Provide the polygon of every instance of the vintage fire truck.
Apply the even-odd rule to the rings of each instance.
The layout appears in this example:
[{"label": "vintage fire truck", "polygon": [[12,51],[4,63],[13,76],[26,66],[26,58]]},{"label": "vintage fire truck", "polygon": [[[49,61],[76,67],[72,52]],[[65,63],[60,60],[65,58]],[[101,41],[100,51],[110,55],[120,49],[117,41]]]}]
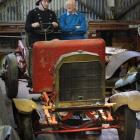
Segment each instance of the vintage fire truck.
[{"label": "vintage fire truck", "polygon": [[[18,40],[17,48],[11,53],[0,53],[1,65],[0,75],[5,82],[7,96],[13,100],[13,112],[15,121],[17,125],[17,130],[22,140],[33,140],[38,134],[51,134],[53,135],[58,134],[79,133],[89,131],[93,131],[101,135],[101,129],[117,128],[120,140],[134,140],[136,125],[136,112],[140,110],[140,97],[138,91],[124,92],[115,93],[108,97],[106,97],[105,90],[105,41],[101,39],[66,40],[60,40],[57,39],[49,41],[40,41],[35,43],[32,48],[25,48],[21,40]],[[18,91],[18,80],[23,78],[27,79],[30,89],[29,93],[37,94],[41,95],[36,101],[27,99],[22,99],[16,98]]]}]

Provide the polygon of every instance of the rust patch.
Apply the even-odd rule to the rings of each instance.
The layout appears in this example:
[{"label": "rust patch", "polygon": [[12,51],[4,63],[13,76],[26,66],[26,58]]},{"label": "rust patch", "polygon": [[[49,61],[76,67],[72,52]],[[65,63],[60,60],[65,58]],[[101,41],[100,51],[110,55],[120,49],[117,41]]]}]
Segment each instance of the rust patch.
[{"label": "rust patch", "polygon": [[40,58],[40,63],[42,68],[45,68],[47,64],[47,60],[45,54],[45,50],[43,48],[40,52],[41,60]]}]

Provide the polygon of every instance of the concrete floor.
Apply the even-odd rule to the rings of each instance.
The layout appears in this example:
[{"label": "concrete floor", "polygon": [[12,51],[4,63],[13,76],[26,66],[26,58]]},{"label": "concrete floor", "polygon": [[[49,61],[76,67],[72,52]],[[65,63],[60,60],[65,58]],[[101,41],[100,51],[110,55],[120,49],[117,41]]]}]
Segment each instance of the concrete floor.
[{"label": "concrete floor", "polygon": [[[71,134],[67,135],[53,135],[49,134],[45,135],[40,135],[35,139],[38,140],[119,140],[117,130],[115,129],[110,129],[106,130],[102,130],[102,134],[99,136],[89,134],[83,135],[77,135],[79,134],[75,135]],[[15,126],[15,124],[13,118],[12,110],[11,106],[11,102],[5,95],[5,91],[4,84],[0,79],[0,85],[2,89],[2,93],[4,94],[7,107],[10,121],[10,123],[14,128]],[[38,96],[39,95],[29,95],[28,92],[28,88],[25,86],[28,84],[22,81],[19,85],[19,89],[18,98],[30,98]],[[140,140],[140,129],[137,129],[136,131],[135,138],[134,140]]]}]

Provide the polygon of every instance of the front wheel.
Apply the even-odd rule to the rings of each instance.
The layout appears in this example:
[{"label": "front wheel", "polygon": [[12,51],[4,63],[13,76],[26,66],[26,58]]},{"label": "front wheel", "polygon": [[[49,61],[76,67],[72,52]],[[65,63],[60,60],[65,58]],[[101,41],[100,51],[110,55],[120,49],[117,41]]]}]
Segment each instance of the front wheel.
[{"label": "front wheel", "polygon": [[17,121],[16,119],[17,123],[16,121],[17,124],[18,132],[21,139],[22,140],[34,140],[34,137],[32,123],[32,119],[31,114],[27,114],[19,113],[19,111],[16,115],[17,119],[16,117]]},{"label": "front wheel", "polygon": [[118,111],[117,113],[119,120],[120,129],[118,129],[119,139],[122,140],[134,140],[136,128],[136,113],[132,110],[127,107],[125,107],[125,108]]},{"label": "front wheel", "polygon": [[5,60],[5,71],[6,71],[5,75],[5,79],[6,93],[9,99],[10,98],[15,98],[17,96],[18,92],[18,66],[16,56],[12,53],[8,55]]}]

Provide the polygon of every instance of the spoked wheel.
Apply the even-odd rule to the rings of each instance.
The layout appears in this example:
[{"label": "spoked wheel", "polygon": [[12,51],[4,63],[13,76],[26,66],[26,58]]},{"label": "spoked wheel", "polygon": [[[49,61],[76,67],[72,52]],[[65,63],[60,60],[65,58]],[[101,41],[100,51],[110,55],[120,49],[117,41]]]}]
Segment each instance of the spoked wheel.
[{"label": "spoked wheel", "polygon": [[9,98],[15,98],[17,96],[18,92],[18,66],[16,58],[16,56],[12,53],[10,54],[6,57],[5,64],[5,71],[6,71],[5,75],[5,79],[6,93]]},{"label": "spoked wheel", "polygon": [[119,119],[119,124],[121,127],[122,128],[118,129],[119,139],[122,140],[134,140],[136,127],[136,113],[127,107],[125,107],[125,108],[117,112]]}]

